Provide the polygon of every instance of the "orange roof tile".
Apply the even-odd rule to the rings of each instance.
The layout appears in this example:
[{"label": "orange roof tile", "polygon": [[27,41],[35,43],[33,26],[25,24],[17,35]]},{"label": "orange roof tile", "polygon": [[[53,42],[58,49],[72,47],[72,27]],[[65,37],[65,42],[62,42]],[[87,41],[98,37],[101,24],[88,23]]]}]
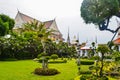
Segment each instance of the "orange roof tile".
[{"label": "orange roof tile", "polygon": [[120,38],[118,38],[112,42],[114,42],[114,44],[120,44]]}]

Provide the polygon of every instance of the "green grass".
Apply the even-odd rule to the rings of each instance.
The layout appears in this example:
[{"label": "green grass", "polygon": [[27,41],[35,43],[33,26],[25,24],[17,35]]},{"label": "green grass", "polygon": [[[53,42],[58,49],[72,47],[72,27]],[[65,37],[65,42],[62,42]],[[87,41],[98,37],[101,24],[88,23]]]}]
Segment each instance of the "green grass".
[{"label": "green grass", "polygon": [[[60,71],[62,73],[52,76],[43,76],[35,75],[33,72],[35,68],[41,67],[41,63],[38,63],[32,60],[22,60],[18,61],[0,61],[0,80],[74,80],[74,78],[78,76],[77,71],[78,73],[77,67],[78,69],[76,62],[75,64],[75,60],[68,60],[67,63],[60,63],[56,64],[58,63],[54,64],[50,63],[49,66],[49,68],[54,68]],[[79,69],[83,71],[87,71],[89,70],[89,66],[91,65],[81,65],[81,69]],[[109,77],[110,80],[117,80],[112,78],[111,78]]]},{"label": "green grass", "polygon": [[35,68],[40,67],[41,67],[41,64],[33,61],[34,60],[23,60],[19,61],[0,61],[0,80],[73,80],[77,75],[77,66],[75,62],[75,60],[68,61],[67,63],[55,64],[49,64],[49,68],[54,68],[60,71],[62,73],[52,76],[39,76],[32,73],[33,72]]}]

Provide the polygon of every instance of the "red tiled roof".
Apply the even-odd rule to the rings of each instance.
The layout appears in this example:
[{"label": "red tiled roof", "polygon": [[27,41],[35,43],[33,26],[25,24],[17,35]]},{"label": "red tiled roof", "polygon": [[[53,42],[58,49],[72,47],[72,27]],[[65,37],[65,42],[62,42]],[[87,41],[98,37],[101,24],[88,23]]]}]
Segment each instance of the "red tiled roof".
[{"label": "red tiled roof", "polygon": [[47,28],[51,27],[50,26],[53,22],[53,20],[49,21],[44,22],[46,27]]},{"label": "red tiled roof", "polygon": [[35,19],[31,17],[19,12],[21,17],[25,22],[29,22],[34,20]]},{"label": "red tiled roof", "polygon": [[114,44],[120,44],[120,38],[118,38],[112,42],[114,42]]},{"label": "red tiled roof", "polygon": [[[29,22],[35,20],[37,20],[33,18],[24,14],[19,12],[21,17],[25,22]],[[52,24],[54,20],[52,20],[48,21],[42,22],[45,23],[45,27],[48,28],[49,28],[51,24]],[[40,20],[40,22],[41,22],[41,21]]]}]

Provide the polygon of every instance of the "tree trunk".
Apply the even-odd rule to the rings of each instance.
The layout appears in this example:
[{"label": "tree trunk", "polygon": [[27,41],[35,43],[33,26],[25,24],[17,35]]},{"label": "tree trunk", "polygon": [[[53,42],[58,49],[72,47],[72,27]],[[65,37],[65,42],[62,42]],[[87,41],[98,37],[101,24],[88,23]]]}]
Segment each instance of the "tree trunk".
[{"label": "tree trunk", "polygon": [[104,57],[103,53],[100,54],[102,54],[101,58],[101,62],[100,73],[100,77],[104,76],[103,75],[103,65],[104,67],[103,62],[103,57]]},{"label": "tree trunk", "polygon": [[[48,67],[48,61],[45,61],[45,57],[43,57],[42,62],[42,67],[43,69],[47,69]],[[41,41],[43,48],[43,52],[46,53],[46,50],[44,41]]]},{"label": "tree trunk", "polygon": [[45,69],[45,62],[43,58],[42,61],[42,68]]}]

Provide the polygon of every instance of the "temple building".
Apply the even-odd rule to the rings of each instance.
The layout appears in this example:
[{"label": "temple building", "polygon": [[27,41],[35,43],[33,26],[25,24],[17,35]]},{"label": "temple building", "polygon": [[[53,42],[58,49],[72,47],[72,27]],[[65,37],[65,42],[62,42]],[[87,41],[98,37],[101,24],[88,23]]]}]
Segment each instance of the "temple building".
[{"label": "temple building", "polygon": [[[26,22],[27,23],[35,20],[37,20],[33,18],[20,12],[19,10],[15,18],[15,24],[13,30],[14,31],[16,31],[20,33],[23,31],[21,30],[25,27],[23,26]],[[63,40],[62,35],[58,28],[57,24],[55,20],[56,19],[52,20],[43,22],[38,20],[37,21],[40,23],[38,24],[44,23],[46,28],[50,30],[55,30],[55,32],[53,32],[53,34],[48,38],[50,38],[54,41],[63,41],[64,39]]]}]

